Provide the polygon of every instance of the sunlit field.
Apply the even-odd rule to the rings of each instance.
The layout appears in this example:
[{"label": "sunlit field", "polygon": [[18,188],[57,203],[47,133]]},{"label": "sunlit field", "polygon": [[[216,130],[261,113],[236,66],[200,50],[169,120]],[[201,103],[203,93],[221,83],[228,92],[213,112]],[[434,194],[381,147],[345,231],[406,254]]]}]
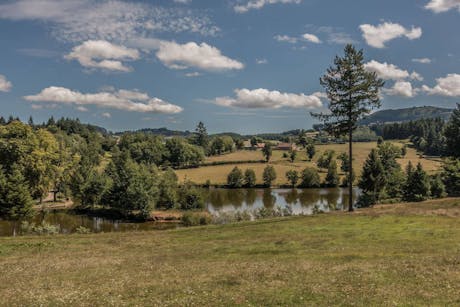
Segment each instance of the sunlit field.
[{"label": "sunlit field", "polygon": [[[251,167],[256,173],[258,183],[262,184],[262,177],[263,169],[268,165],[265,163],[239,163],[237,164],[231,164],[210,166],[206,166],[198,168],[178,170],[176,172],[180,181],[190,180],[199,184],[204,184],[208,179],[213,184],[225,184],[226,182],[228,173],[236,166],[244,170]],[[316,145],[316,154],[313,161],[308,161],[305,151],[298,151],[296,159],[292,164],[289,158],[283,158],[283,153],[287,153],[287,151],[273,150],[273,155],[270,161],[269,165],[273,165],[277,173],[277,178],[274,183],[276,185],[288,184],[284,174],[289,170],[294,169],[299,172],[308,166],[316,167],[316,161],[325,150],[334,150],[337,155],[343,152],[348,152],[348,144],[328,144],[326,145]],[[397,160],[404,169],[410,160],[414,165],[420,161],[424,169],[429,173],[433,173],[439,171],[441,164],[439,159],[426,158],[422,157],[412,148],[407,148],[407,153],[405,157]],[[248,161],[263,160],[263,156],[261,151],[243,150],[219,156],[208,157],[205,162],[228,161]],[[359,175],[363,165],[371,149],[376,147],[376,142],[361,142],[353,144],[354,165],[355,173]],[[320,176],[324,178],[327,170],[320,170]],[[403,146],[404,142],[393,142],[399,146]],[[343,173],[339,171],[339,174],[343,175]],[[338,164],[340,168],[340,160]]]}]

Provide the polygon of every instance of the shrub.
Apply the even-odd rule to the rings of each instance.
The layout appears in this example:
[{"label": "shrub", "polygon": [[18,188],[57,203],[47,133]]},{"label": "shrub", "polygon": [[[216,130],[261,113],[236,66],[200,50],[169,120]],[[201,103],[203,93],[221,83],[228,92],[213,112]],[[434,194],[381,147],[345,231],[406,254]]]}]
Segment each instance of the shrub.
[{"label": "shrub", "polygon": [[194,186],[191,185],[191,183],[186,183],[180,188],[179,195],[179,209],[185,210],[202,209],[205,207],[205,203],[204,198],[200,190]]},{"label": "shrub", "polygon": [[244,185],[247,187],[251,187],[255,186],[256,182],[256,175],[253,169],[246,169],[246,170],[244,174]]},{"label": "shrub", "polygon": [[316,188],[320,186],[320,177],[318,173],[317,169],[316,169],[312,167],[306,167],[302,172],[301,178],[301,182],[300,186],[303,188]]},{"label": "shrub", "polygon": [[91,233],[91,230],[90,229],[83,226],[78,226],[80,227],[76,228],[75,232],[79,234],[87,234]]},{"label": "shrub", "polygon": [[292,186],[293,188],[296,185],[299,179],[299,175],[297,171],[295,170],[288,170],[290,171],[286,172],[286,177]]},{"label": "shrub", "polygon": [[273,166],[266,166],[263,172],[263,181],[265,185],[265,186],[270,187],[272,183],[276,178],[276,172]]},{"label": "shrub", "polygon": [[228,174],[227,179],[227,183],[229,187],[234,188],[240,188],[243,186],[244,182],[244,178],[243,173],[238,167],[234,167],[232,171]]},{"label": "shrub", "polygon": [[188,227],[192,226],[207,225],[211,223],[212,221],[212,217],[208,214],[205,212],[185,212],[182,216],[181,220],[183,225]]}]

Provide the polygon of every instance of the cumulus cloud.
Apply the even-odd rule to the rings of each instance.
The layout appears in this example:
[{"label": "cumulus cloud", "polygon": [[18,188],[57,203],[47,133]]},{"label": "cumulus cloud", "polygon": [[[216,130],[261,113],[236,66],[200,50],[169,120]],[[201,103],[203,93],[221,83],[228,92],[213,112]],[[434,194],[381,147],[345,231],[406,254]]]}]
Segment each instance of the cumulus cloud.
[{"label": "cumulus cloud", "polygon": [[238,13],[245,13],[253,9],[260,9],[269,4],[276,4],[280,3],[281,4],[287,4],[292,3],[297,4],[301,3],[301,0],[251,0],[246,3],[247,4],[242,4],[234,6],[234,11]]},{"label": "cumulus cloud", "polygon": [[423,85],[422,88],[423,91],[431,95],[437,95],[449,97],[460,97],[460,74],[449,74],[445,77],[436,79],[436,85],[433,87],[428,87],[427,85]]},{"label": "cumulus cloud", "polygon": [[288,108],[318,108],[322,106],[322,103],[318,95],[308,95],[302,94],[284,93],[277,91],[272,91],[261,88],[252,90],[246,89],[234,89],[235,97],[217,97],[214,102],[218,105],[229,107],[248,108],[261,108],[276,109],[285,107]]},{"label": "cumulus cloud", "polygon": [[8,92],[10,91],[12,87],[12,83],[6,79],[7,78],[3,75],[0,75],[0,91],[3,92]]},{"label": "cumulus cloud", "polygon": [[124,65],[122,61],[138,60],[140,56],[137,50],[113,44],[109,42],[100,40],[95,41],[91,40],[83,43],[73,48],[73,49],[69,54],[64,57],[68,60],[77,60],[83,67],[90,68],[97,68],[105,70],[128,72],[132,70],[132,68]]},{"label": "cumulus cloud", "polygon": [[156,54],[157,58],[164,64],[169,67],[175,69],[184,69],[190,67],[198,68],[203,70],[212,71],[235,70],[239,70],[244,68],[244,64],[236,60],[230,58],[223,55],[220,50],[205,43],[198,44],[194,42],[190,42],[183,44],[179,44],[175,42],[161,41],[159,44],[159,48]]},{"label": "cumulus cloud", "polygon": [[46,22],[47,26],[51,27],[51,34],[59,40],[67,42],[78,43],[89,40],[102,40],[122,42],[134,37],[150,36],[155,33],[162,32],[171,32],[175,33],[184,32],[198,33],[204,35],[214,35],[221,30],[210,21],[208,16],[198,11],[178,8],[165,8],[146,3],[115,0],[108,1],[90,0],[73,0],[69,1],[55,0],[18,0],[0,4],[0,18],[12,20],[29,20]]},{"label": "cumulus cloud", "polygon": [[424,64],[429,64],[433,61],[431,59],[427,58],[415,58],[411,60],[413,61],[411,62],[414,62]]},{"label": "cumulus cloud", "polygon": [[394,64],[390,64],[385,62],[383,63],[373,60],[369,62],[364,64],[364,67],[367,71],[374,72],[381,78],[385,80],[401,80],[409,78],[415,80],[419,80],[419,81],[423,80],[422,76],[415,72],[410,73],[406,70],[401,69]]},{"label": "cumulus cloud", "polygon": [[448,11],[452,9],[457,9],[460,13],[460,0],[432,0],[424,7],[427,9],[432,11],[436,13],[439,13]]},{"label": "cumulus cloud", "polygon": [[275,38],[274,39],[280,42],[287,42],[293,44],[297,43],[298,39],[299,38],[289,36],[287,35],[277,35],[273,37]]},{"label": "cumulus cloud", "polygon": [[42,102],[64,104],[80,106],[94,105],[100,107],[109,108],[127,111],[161,113],[171,114],[181,112],[183,109],[179,106],[166,102],[158,98],[148,96],[148,94],[137,91],[126,90],[108,91],[104,91],[92,94],[87,94],[61,87],[52,86],[42,90],[41,92],[35,95],[24,96],[24,99],[31,102]]},{"label": "cumulus cloud", "polygon": [[385,48],[385,43],[394,39],[401,37],[405,37],[411,40],[417,39],[421,37],[422,33],[422,29],[419,27],[412,27],[410,30],[397,23],[386,22],[375,26],[368,24],[359,25],[363,35],[363,36],[367,44],[373,47],[378,48]]},{"label": "cumulus cloud", "polygon": [[413,88],[411,83],[406,81],[397,81],[392,88],[387,89],[383,89],[383,92],[388,95],[396,96],[400,96],[410,98],[414,97],[417,94],[418,90]]},{"label": "cumulus cloud", "polygon": [[306,33],[302,35],[303,38],[308,41],[316,44],[322,43],[321,41],[316,35],[308,33]]},{"label": "cumulus cloud", "polygon": [[101,116],[107,118],[111,118],[111,114],[107,112],[105,112],[101,114]]}]

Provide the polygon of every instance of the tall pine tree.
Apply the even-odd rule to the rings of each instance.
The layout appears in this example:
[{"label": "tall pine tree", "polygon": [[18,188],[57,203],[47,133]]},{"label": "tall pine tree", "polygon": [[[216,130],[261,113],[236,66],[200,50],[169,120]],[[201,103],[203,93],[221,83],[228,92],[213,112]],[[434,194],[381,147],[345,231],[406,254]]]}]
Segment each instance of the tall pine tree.
[{"label": "tall pine tree", "polygon": [[[362,50],[358,51],[349,43],[345,48],[345,55],[342,57],[337,56],[334,61],[334,65],[327,70],[327,72],[320,80],[321,85],[325,88],[329,102],[329,114],[311,114],[325,123],[325,130],[336,137],[348,135],[350,164],[349,169],[353,169],[353,152],[352,148],[353,132],[357,127],[357,122],[365,115],[370,113],[372,109],[380,107],[380,101],[379,90],[384,84],[383,80],[379,79],[375,73],[366,71],[364,67],[364,58]],[[353,211],[353,193],[352,180],[349,180],[349,211]],[[349,172],[350,178],[353,174]]]},{"label": "tall pine tree", "polygon": [[460,104],[457,104],[457,109],[454,110],[448,123],[445,128],[445,132],[444,133],[446,140],[447,153],[452,156],[456,157],[460,157]]}]

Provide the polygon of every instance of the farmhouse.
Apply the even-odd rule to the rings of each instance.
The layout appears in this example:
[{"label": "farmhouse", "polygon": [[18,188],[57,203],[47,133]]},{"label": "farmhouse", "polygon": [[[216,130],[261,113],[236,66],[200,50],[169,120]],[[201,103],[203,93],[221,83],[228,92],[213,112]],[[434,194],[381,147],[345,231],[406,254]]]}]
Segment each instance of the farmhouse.
[{"label": "farmhouse", "polygon": [[277,150],[286,150],[288,151],[293,150],[297,150],[297,146],[293,143],[279,143],[276,147]]}]

